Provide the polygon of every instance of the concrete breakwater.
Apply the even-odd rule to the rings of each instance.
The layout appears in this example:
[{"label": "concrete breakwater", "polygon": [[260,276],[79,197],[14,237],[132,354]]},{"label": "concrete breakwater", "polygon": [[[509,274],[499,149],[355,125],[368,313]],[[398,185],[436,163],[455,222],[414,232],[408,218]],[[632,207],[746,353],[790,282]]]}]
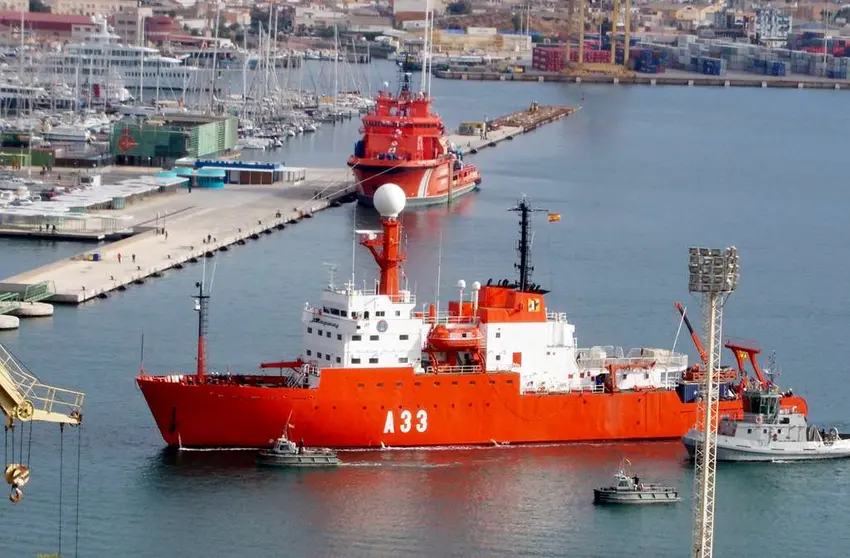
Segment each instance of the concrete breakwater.
[{"label": "concrete breakwater", "polygon": [[0,281],[0,292],[23,293],[33,284],[50,281],[55,285],[55,293],[47,300],[59,303],[78,304],[94,298],[105,298],[113,290],[125,290],[130,284],[140,284],[149,278],[161,276],[168,269],[181,269],[184,263],[214,256],[216,252],[286,227],[353,196],[354,186],[349,169],[308,169],[306,179],[295,185],[244,186],[230,185],[223,190],[205,191],[198,189],[159,199],[154,199],[134,209],[136,222],[148,224],[155,214],[157,227],[145,226],[138,234]]},{"label": "concrete breakwater", "polygon": [[532,131],[541,126],[560,120],[569,116],[580,109],[576,107],[562,106],[546,106],[533,103],[530,107],[495,119],[488,119],[486,134],[484,134],[484,122],[473,124],[480,124],[480,127],[461,130],[448,136],[449,141],[461,148],[467,153],[475,154],[482,149],[495,146],[503,141],[512,140],[517,136]]}]

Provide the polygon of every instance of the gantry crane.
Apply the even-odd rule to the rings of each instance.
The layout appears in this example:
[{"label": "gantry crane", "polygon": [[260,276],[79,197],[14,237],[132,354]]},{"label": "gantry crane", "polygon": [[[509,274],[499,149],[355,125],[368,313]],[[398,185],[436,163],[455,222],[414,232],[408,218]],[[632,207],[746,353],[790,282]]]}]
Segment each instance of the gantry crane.
[{"label": "gantry crane", "polygon": [[[611,61],[607,64],[588,64],[584,62],[585,30],[587,26],[588,18],[596,26],[600,25],[605,17],[604,12],[598,11],[592,17],[588,12],[585,0],[566,0],[567,22],[567,28],[565,46],[565,67],[568,74],[579,76],[595,73],[599,74],[630,75],[628,70],[631,17],[631,0],[624,0],[624,63],[620,65],[616,64],[617,30],[619,26],[621,7],[619,0],[613,0],[613,9],[610,15],[611,25],[610,37],[611,41]],[[578,27],[578,44],[577,61],[574,65],[570,60],[574,30]],[[578,14],[576,18],[576,1],[578,5]]]},{"label": "gantry crane", "polygon": [[[23,423],[35,421],[58,423],[63,430],[65,425],[79,426],[82,421],[82,407],[85,395],[82,393],[54,387],[43,384],[18,361],[4,345],[0,344],[0,408],[6,419],[5,431],[8,437],[10,430],[13,436],[17,421]],[[19,502],[23,496],[22,488],[27,484],[30,475],[29,456],[23,456],[23,446],[16,457],[13,437],[11,456],[6,455],[4,478],[11,487],[9,498],[13,503]]]},{"label": "gantry crane", "polygon": [[738,254],[734,246],[725,250],[702,248],[689,248],[689,292],[700,294],[703,320],[703,331],[706,337],[707,353],[706,371],[703,382],[702,397],[698,400],[696,428],[703,432],[702,443],[697,445],[695,453],[694,488],[694,512],[692,558],[711,558],[713,551],[716,457],[716,445],[718,386],[717,378],[720,367],[723,307],[728,297],[737,287],[739,277]]}]

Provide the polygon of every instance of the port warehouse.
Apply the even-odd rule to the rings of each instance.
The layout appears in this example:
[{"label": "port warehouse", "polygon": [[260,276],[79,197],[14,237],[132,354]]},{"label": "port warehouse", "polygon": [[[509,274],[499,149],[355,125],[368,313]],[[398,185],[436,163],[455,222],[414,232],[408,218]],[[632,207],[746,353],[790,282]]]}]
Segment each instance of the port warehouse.
[{"label": "port warehouse", "polygon": [[110,148],[115,164],[157,166],[171,166],[176,160],[188,157],[194,158],[213,157],[231,152],[236,147],[238,120],[234,117],[212,117],[181,115],[170,116],[166,115],[146,118],[128,117],[118,121],[113,125],[110,140]]},{"label": "port warehouse", "polygon": [[[663,73],[667,68],[694,72],[707,75],[725,75],[726,71],[745,72],[762,75],[781,76],[797,74],[834,79],[847,79],[847,71],[850,66],[850,58],[844,56],[847,52],[848,40],[836,39],[826,43],[826,52],[822,33],[820,47],[814,44],[817,33],[807,33],[790,41],[789,45],[802,50],[768,48],[757,45],[730,42],[717,39],[703,39],[690,35],[679,35],[673,43],[647,42],[636,39],[630,40],[629,69],[646,73]],[[566,44],[544,44],[533,47],[532,69],[550,72],[561,72],[565,66]],[[610,41],[585,40],[583,62],[592,63],[610,63]],[[622,64],[624,60],[623,46],[617,46],[615,63]],[[578,60],[578,46],[571,45],[570,60],[574,62]]]}]

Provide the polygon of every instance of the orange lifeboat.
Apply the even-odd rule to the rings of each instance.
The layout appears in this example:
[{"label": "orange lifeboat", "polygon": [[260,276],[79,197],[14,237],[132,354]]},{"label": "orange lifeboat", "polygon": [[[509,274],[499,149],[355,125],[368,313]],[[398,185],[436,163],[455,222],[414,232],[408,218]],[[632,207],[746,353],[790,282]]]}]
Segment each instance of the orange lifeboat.
[{"label": "orange lifeboat", "polygon": [[429,336],[429,341],[434,350],[451,352],[460,351],[477,351],[481,346],[484,337],[478,327],[470,325],[462,325],[451,327],[442,324],[435,326]]}]

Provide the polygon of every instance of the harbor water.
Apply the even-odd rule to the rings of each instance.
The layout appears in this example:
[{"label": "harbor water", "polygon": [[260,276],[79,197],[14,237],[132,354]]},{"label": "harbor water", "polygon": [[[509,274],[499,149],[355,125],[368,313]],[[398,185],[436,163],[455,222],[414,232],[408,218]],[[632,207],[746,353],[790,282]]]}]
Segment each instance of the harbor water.
[{"label": "harbor water", "polygon": [[[348,204],[183,269],[79,307],[57,307],[54,317],[22,322],[19,330],[0,333],[0,339],[47,383],[87,392],[82,429],[34,425],[30,464],[33,474],[21,504],[0,503],[0,556],[18,557],[58,551],[60,528],[63,555],[158,557],[207,556],[267,557],[280,556],[685,556],[690,552],[692,474],[680,442],[341,452],[345,465],[333,470],[282,471],[256,468],[253,452],[167,451],[133,379],[141,366],[151,374],[193,371],[197,325],[191,294],[204,273],[212,284],[208,343],[209,365],[219,372],[255,371],[260,362],[298,356],[303,302],[317,299],[334,263],[336,283],[352,276],[352,230],[375,227],[376,215]],[[525,193],[535,206],[562,214],[561,222],[534,221],[534,281],[550,289],[549,308],[568,312],[581,345],[673,346],[680,321],[673,303],[681,299],[698,325],[698,302],[687,293],[687,247],[697,245],[739,248],[742,282],[725,307],[724,336],[751,338],[764,347],[763,361],[774,348],[782,371],[776,382],[808,399],[811,421],[847,428],[848,366],[845,351],[850,304],[844,279],[850,272],[844,245],[849,235],[842,136],[850,121],[841,92],[740,89],[622,87],[434,80],[431,90],[448,129],[463,121],[504,115],[531,103],[584,106],[576,115],[473,156],[484,177],[481,191],[446,207],[403,215],[409,255],[405,273],[421,301],[457,297],[455,282],[512,277],[518,222],[509,208]],[[769,556],[845,557],[850,535],[844,515],[850,463],[720,465],[717,478],[715,555],[736,557],[744,546]],[[685,501],[672,506],[608,509],[593,506],[592,488],[608,484],[621,458],[626,456],[642,479],[678,486]],[[359,123],[354,119],[290,141],[284,150],[263,155],[297,166],[341,167],[357,139]],[[5,240],[0,245],[0,275],[4,277],[88,248],[84,246]],[[356,248],[353,274],[358,283],[374,277],[374,264],[365,249]],[[696,357],[687,335],[679,335],[677,347]],[[77,494],[78,443],[80,447],[79,498]]]}]

